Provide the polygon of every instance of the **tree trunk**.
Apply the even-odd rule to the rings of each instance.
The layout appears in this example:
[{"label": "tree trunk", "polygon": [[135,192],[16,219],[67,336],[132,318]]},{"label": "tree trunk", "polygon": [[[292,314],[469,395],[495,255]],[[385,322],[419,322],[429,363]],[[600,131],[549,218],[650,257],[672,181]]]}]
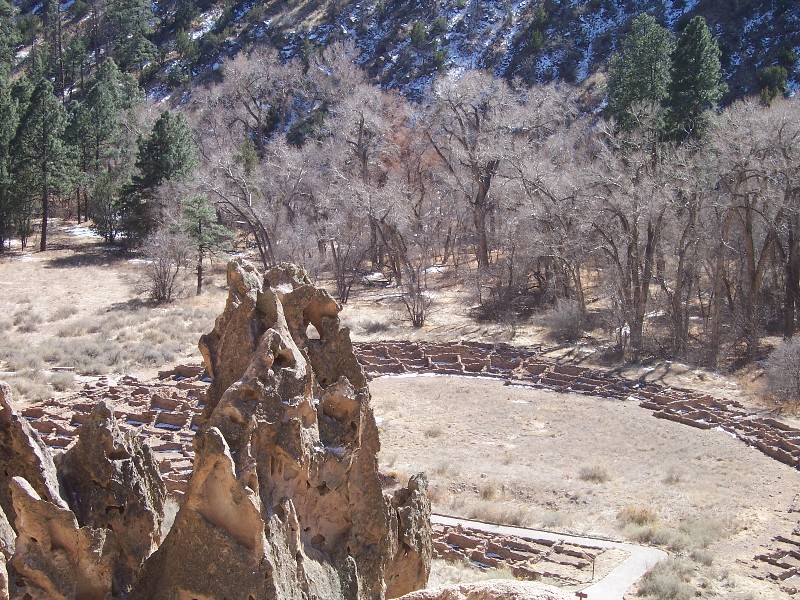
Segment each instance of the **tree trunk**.
[{"label": "tree trunk", "polygon": [[42,207],[42,221],[41,226],[40,249],[42,252],[46,250],[47,238],[47,232],[49,212],[49,186],[46,181],[43,188]]},{"label": "tree trunk", "polygon": [[201,249],[198,253],[197,272],[197,278],[196,295],[201,295],[202,291],[203,265],[203,252]]}]

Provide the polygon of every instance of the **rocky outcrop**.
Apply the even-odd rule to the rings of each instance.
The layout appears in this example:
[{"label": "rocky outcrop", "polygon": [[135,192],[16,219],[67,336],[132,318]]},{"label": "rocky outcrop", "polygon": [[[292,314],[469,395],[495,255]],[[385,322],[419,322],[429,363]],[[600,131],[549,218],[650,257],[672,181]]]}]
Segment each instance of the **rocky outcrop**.
[{"label": "rocky outcrop", "polygon": [[[239,260],[228,265],[229,298],[224,312],[217,320],[214,331],[201,339],[201,351],[214,381],[207,395],[206,420],[195,440],[195,463],[185,500],[162,547],[145,563],[143,575],[134,591],[133,598],[321,598],[372,599],[386,597],[386,574],[398,581],[389,587],[423,588],[427,580],[431,544],[428,523],[430,510],[422,479],[415,479],[410,488],[390,499],[383,497],[377,470],[378,434],[364,375],[353,353],[348,331],[339,325],[339,306],[326,292],[315,287],[302,270],[292,266],[277,267],[263,276],[251,265]],[[402,581],[393,565],[397,556],[403,565],[414,565]]]},{"label": "rocky outcrop", "polygon": [[111,530],[80,527],[72,511],[43,499],[27,481],[19,477],[13,477],[9,483],[16,517],[17,537],[15,551],[9,564],[24,581],[24,590],[18,597],[36,600],[103,600],[112,593],[112,575],[118,554],[116,536]]},{"label": "rocky outcrop", "polygon": [[7,562],[12,556],[14,549],[16,536],[2,508],[0,508],[0,600],[8,600],[9,596],[9,592]]},{"label": "rocky outcrop", "polygon": [[423,473],[410,478],[407,488],[399,488],[390,500],[394,519],[391,530],[399,532],[399,536],[393,544],[394,558],[390,563],[385,576],[387,589],[386,598],[396,598],[419,588],[419,582],[428,580],[432,556],[432,531],[430,518],[431,510],[430,501],[427,496],[427,478]]},{"label": "rocky outcrop", "polygon": [[536,583],[507,580],[489,580],[480,582],[447,586],[418,591],[402,596],[401,600],[566,600],[575,599],[574,595],[551,586]]},{"label": "rocky outcrop", "polygon": [[0,382],[0,466],[0,507],[6,515],[12,527],[16,528],[16,517],[11,496],[10,483],[14,477],[20,477],[26,480],[41,498],[49,501],[62,508],[67,508],[60,495],[57,476],[51,453],[25,419],[16,414],[12,406],[12,396],[10,387],[5,382]]},{"label": "rocky outcrop", "polygon": [[113,531],[119,546],[119,558],[115,561],[114,574],[115,590],[126,590],[130,588],[144,560],[156,549],[162,538],[162,527],[166,489],[160,475],[152,451],[133,435],[122,433],[110,408],[104,401],[96,405],[87,421],[78,429],[78,442],[58,459],[58,473],[67,502],[74,512],[79,526]]}]

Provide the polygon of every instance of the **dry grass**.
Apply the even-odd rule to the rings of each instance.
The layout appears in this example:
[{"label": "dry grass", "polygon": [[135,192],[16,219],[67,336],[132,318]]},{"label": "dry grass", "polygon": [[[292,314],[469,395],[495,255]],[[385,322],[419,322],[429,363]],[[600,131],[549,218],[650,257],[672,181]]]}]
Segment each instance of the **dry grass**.
[{"label": "dry grass", "polygon": [[695,587],[690,583],[695,566],[686,561],[678,559],[669,559],[660,563],[644,576],[640,583],[638,592],[639,596],[656,600],[690,600],[695,597]]},{"label": "dry grass", "polygon": [[602,466],[594,464],[581,467],[578,474],[580,480],[599,484],[608,482],[611,478],[607,470]]},{"label": "dry grass", "polygon": [[629,505],[621,510],[617,515],[618,522],[624,527],[633,524],[638,526],[642,526],[653,523],[657,520],[657,516],[654,510],[649,507],[643,506],[637,506]]},{"label": "dry grass", "polygon": [[[62,322],[56,331],[56,337],[49,337],[33,344],[20,341],[9,341],[0,348],[0,361],[7,369],[19,373],[9,381],[20,396],[32,400],[47,397],[46,386],[52,391],[64,392],[72,388],[75,375],[62,373],[46,378],[38,377],[32,382],[32,373],[50,367],[73,368],[76,375],[102,375],[113,372],[122,373],[144,368],[157,368],[174,362],[195,348],[200,335],[212,329],[215,312],[177,304],[166,308],[154,308],[144,305],[127,312],[104,313],[89,319],[70,317],[72,310],[57,311]],[[18,332],[34,332],[38,326],[37,314],[26,308],[15,314]]]}]

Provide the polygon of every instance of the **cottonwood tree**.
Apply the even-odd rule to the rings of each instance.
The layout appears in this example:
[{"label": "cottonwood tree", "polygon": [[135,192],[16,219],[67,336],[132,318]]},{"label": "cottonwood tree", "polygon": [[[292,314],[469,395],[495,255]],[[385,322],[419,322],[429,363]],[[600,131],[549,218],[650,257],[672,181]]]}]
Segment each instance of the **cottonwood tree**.
[{"label": "cottonwood tree", "polygon": [[[764,318],[765,285],[775,264],[774,258],[779,250],[782,227],[788,243],[789,231],[794,238],[794,227],[789,228],[795,211],[795,183],[787,186],[786,171],[776,168],[776,161],[782,161],[792,146],[796,147],[797,133],[786,135],[797,127],[783,115],[767,110],[752,101],[740,101],[724,112],[711,138],[720,166],[715,190],[721,210],[714,231],[717,237],[715,263],[712,271],[713,297],[709,339],[709,363],[715,366],[721,343],[721,332],[726,309],[732,319],[737,340],[744,342],[746,358],[756,356]],[[779,142],[782,134],[789,146]],[[786,258],[792,254],[786,246]]]},{"label": "cottonwood tree", "polygon": [[597,157],[593,164],[595,212],[592,228],[600,243],[599,249],[611,267],[610,272],[623,326],[628,333],[628,338],[624,346],[626,360],[638,361],[644,346],[644,325],[653,281],[656,273],[658,253],[671,197],[669,164],[672,154],[669,148],[659,143],[660,131],[657,106],[640,104],[632,106],[627,116],[638,125],[619,131],[613,123],[599,131],[594,151]]},{"label": "cottonwood tree", "polygon": [[490,191],[507,151],[512,127],[512,115],[517,103],[505,81],[483,72],[471,71],[456,80],[446,76],[436,82],[433,93],[433,102],[429,108],[430,140],[452,180],[471,210],[476,259],[479,268],[487,268],[490,264],[489,219],[497,204]]}]

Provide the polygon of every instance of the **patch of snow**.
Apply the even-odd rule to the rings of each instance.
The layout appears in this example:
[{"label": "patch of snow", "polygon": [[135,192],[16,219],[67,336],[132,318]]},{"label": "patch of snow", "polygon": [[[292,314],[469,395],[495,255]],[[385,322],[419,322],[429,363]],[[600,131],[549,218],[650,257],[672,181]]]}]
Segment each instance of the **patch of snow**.
[{"label": "patch of snow", "polygon": [[199,27],[190,32],[190,37],[192,40],[196,40],[200,38],[210,31],[222,15],[222,9],[216,8],[201,15],[201,19]]},{"label": "patch of snow", "polygon": [[19,60],[25,59],[30,53],[32,49],[32,46],[26,46],[28,47],[24,47],[17,51],[15,56]]},{"label": "patch of snow", "polygon": [[67,10],[74,4],[75,0],[68,0],[62,4],[61,5],[61,10]]},{"label": "patch of snow", "polygon": [[128,260],[129,263],[134,264],[151,264],[154,262],[152,259],[134,258],[133,258]]},{"label": "patch of snow", "polygon": [[30,9],[30,13],[34,14],[38,14],[38,13],[43,7],[43,3],[40,2],[35,5]]},{"label": "patch of snow", "polygon": [[716,426],[718,427],[713,428],[713,430],[720,431],[734,438],[734,439],[738,439],[737,435],[725,429],[721,426]]},{"label": "patch of snow", "polygon": [[71,227],[61,229],[68,234],[75,237],[86,238],[96,238],[98,239],[102,237],[87,227],[79,225]]}]

